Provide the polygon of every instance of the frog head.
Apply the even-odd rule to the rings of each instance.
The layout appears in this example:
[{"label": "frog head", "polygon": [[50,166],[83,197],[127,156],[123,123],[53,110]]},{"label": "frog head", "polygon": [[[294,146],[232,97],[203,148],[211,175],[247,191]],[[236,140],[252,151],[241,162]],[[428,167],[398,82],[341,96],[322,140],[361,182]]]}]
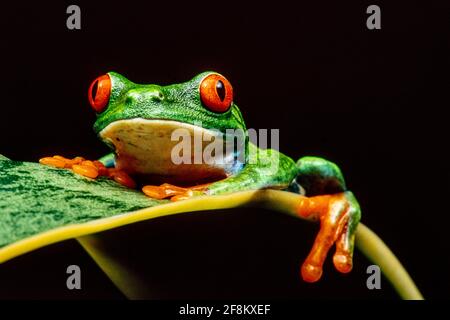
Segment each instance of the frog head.
[{"label": "frog head", "polygon": [[[152,84],[135,84],[116,72],[110,72],[94,80],[89,90],[89,102],[98,115],[94,126],[94,130],[103,141],[113,149],[116,154],[116,167],[132,174],[163,176],[166,182],[168,176],[175,178],[183,176],[183,181],[207,179],[211,177],[227,176],[242,167],[243,162],[236,160],[242,157],[237,150],[246,150],[247,139],[243,148],[238,146],[232,153],[225,154],[221,161],[213,163],[198,162],[198,152],[203,152],[210,143],[216,139],[224,141],[229,133],[238,130],[245,131],[246,127],[239,109],[233,101],[233,89],[226,77],[214,72],[205,72],[198,75],[188,82],[164,86]],[[200,148],[192,143],[191,163],[173,163],[173,151],[181,141],[173,138],[174,130],[184,130],[194,136],[199,134],[203,137]]]}]

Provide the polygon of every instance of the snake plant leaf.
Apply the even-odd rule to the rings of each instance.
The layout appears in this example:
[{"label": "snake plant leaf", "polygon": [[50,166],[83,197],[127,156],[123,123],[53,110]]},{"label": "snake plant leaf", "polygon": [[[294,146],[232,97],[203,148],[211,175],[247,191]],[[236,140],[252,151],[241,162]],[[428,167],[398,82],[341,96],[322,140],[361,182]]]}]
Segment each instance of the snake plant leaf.
[{"label": "snake plant leaf", "polygon": [[[1,155],[0,160],[0,252],[10,245],[57,228],[77,224],[81,224],[96,220],[115,216],[124,213],[165,203],[168,200],[154,200],[147,197],[137,190],[128,189],[111,180],[103,178],[94,180],[77,175],[68,170],[54,168],[30,162],[12,161]],[[0,261],[7,259],[0,254]]]}]

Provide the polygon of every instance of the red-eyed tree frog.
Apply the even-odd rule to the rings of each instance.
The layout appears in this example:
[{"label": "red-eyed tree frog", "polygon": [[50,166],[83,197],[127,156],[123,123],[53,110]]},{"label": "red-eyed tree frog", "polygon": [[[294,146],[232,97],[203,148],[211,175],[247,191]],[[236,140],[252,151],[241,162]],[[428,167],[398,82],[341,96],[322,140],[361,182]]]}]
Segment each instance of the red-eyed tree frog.
[{"label": "red-eyed tree frog", "polygon": [[[265,188],[273,188],[303,194],[298,204],[298,215],[312,219],[320,220],[321,227],[310,253],[302,265],[301,274],[305,281],[314,282],[320,279],[325,258],[332,245],[337,245],[333,260],[337,270],[343,273],[351,271],[356,228],[361,216],[359,204],[351,192],[347,190],[343,176],[337,165],[324,159],[315,157],[303,157],[296,162],[289,157],[273,149],[261,149],[245,137],[237,147],[225,148],[221,161],[181,162],[174,161],[174,151],[181,141],[173,139],[173,133],[180,129],[192,134],[198,132],[212,140],[223,143],[231,130],[245,132],[246,126],[238,106],[234,103],[232,86],[224,76],[214,72],[201,73],[188,82],[165,86],[135,84],[118,73],[110,72],[94,80],[89,90],[89,100],[98,117],[93,127],[99,138],[112,148],[113,152],[97,161],[89,161],[79,157],[70,160],[59,156],[44,158],[39,161],[44,164],[68,168],[87,177],[107,176],[129,187],[136,187],[136,180],[145,194],[152,198],[178,200],[201,195],[216,195]],[[209,144],[202,140],[200,147],[191,145],[193,153],[188,159],[194,157],[197,151],[203,153]]]}]

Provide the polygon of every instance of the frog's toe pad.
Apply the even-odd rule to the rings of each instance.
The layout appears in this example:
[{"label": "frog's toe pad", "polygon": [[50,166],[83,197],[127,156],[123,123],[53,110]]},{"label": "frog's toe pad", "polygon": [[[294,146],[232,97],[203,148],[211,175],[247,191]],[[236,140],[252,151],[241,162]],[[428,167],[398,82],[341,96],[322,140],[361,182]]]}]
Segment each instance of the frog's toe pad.
[{"label": "frog's toe pad", "polygon": [[344,273],[349,273],[352,269],[353,264],[352,263],[352,258],[350,254],[348,253],[336,253],[333,258],[333,262],[335,267],[339,272]]},{"label": "frog's toe pad", "polygon": [[317,265],[314,265],[310,263],[304,263],[301,268],[301,275],[303,280],[307,282],[315,282],[319,280],[321,278],[322,274],[322,267]]}]

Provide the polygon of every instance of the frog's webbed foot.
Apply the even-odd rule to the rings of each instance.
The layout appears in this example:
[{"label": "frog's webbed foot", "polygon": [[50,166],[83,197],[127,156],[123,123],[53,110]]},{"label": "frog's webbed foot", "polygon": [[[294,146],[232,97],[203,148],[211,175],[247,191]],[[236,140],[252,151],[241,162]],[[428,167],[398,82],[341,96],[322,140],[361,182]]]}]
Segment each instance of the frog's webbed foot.
[{"label": "frog's webbed foot", "polygon": [[39,162],[44,165],[52,166],[58,168],[64,168],[72,170],[74,173],[90,178],[95,179],[102,176],[112,179],[121,184],[127,187],[132,188],[136,188],[136,184],[132,178],[124,171],[113,168],[108,168],[101,162],[97,160],[87,160],[82,157],[77,157],[70,159],[58,155],[51,157],[45,157],[40,159]]},{"label": "frog's webbed foot", "polygon": [[180,187],[166,183],[159,186],[147,185],[142,188],[142,191],[148,196],[155,199],[165,199],[170,198],[171,201],[176,201],[188,199],[195,195],[199,195],[204,194],[205,190],[209,184],[205,184],[189,187]]},{"label": "frog's webbed foot", "polygon": [[336,251],[333,258],[333,262],[336,269],[343,273],[347,273],[351,271],[352,267],[352,261],[356,227],[360,219],[360,209],[358,203],[351,192],[338,193],[340,194],[315,196],[310,198],[306,197],[301,201],[298,212],[302,217],[311,218],[320,220],[320,230],[316,238],[312,248],[308,256],[301,267],[301,274],[303,279],[308,282],[314,282],[319,280],[322,274],[322,267],[329,250],[334,243],[336,244]]}]

